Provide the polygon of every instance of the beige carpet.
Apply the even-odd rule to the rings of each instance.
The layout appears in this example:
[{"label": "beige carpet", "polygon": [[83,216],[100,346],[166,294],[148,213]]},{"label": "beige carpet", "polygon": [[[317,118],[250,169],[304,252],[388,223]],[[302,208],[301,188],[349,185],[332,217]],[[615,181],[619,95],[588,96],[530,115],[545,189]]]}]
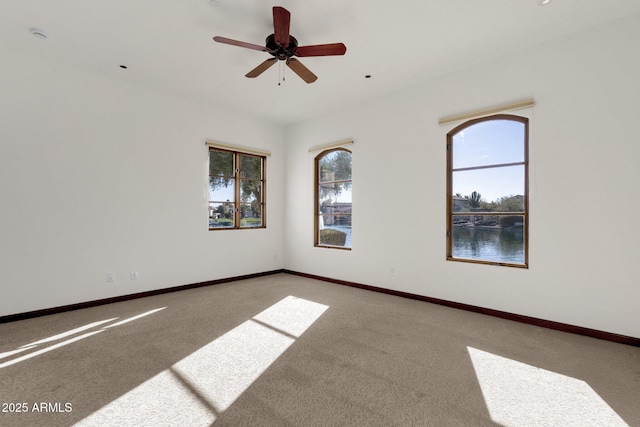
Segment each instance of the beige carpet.
[{"label": "beige carpet", "polygon": [[598,426],[640,426],[640,348],[545,329],[421,302],[284,274],[207,287],[4,324],[0,324],[0,426],[243,426]]}]

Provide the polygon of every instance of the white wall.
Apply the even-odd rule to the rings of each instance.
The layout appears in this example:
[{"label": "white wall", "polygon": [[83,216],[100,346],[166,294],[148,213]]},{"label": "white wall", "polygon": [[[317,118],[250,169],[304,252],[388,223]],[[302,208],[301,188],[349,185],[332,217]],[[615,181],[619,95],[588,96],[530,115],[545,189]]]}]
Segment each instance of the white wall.
[{"label": "white wall", "polygon": [[[638,260],[640,229],[637,224],[640,145],[637,136],[640,63],[640,16],[636,16],[483,64],[282,130],[256,118],[245,119],[223,110],[0,49],[0,291],[0,316],[196,282],[285,268],[628,335],[640,337]],[[445,261],[445,127],[437,126],[438,117],[532,96],[536,99],[531,125],[531,195],[530,269],[523,270]],[[264,148],[274,153],[268,160],[268,226],[267,230],[207,232],[206,139]],[[353,251],[313,248],[313,158],[307,148],[354,137],[354,210]],[[114,284],[105,283],[105,272],[115,272]],[[137,281],[128,280],[130,270],[140,273]]]},{"label": "white wall", "polygon": [[[640,212],[640,186],[638,129],[640,90],[640,15],[635,16],[498,59],[325,116],[292,126],[286,129],[285,216],[285,265],[287,269],[501,310],[640,338],[640,280],[638,270],[640,234],[636,213]],[[445,261],[445,135],[450,128],[437,125],[440,117],[534,96],[536,104],[531,117],[530,160],[530,269],[519,269]],[[313,247],[313,161],[309,147],[353,137],[353,248],[351,252]],[[389,276],[389,267],[395,267],[396,276]]]},{"label": "white wall", "polygon": [[[2,227],[0,249],[0,316],[45,308],[281,268],[283,258],[282,223],[283,130],[260,120],[209,107],[178,98],[5,50],[0,50],[1,73],[0,80],[0,222]],[[267,161],[268,229],[208,232],[206,139],[271,150],[273,155]],[[115,283],[107,284],[105,278],[107,272],[115,273]],[[138,271],[139,280],[129,280],[129,271]]]}]

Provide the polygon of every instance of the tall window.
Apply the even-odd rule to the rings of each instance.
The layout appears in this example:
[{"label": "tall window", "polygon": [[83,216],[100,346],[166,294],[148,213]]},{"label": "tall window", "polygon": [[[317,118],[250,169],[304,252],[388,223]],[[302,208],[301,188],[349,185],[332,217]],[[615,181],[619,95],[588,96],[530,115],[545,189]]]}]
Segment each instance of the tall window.
[{"label": "tall window", "polygon": [[209,149],[209,230],[265,227],[265,180],[264,176],[265,162],[265,157],[238,152],[214,148]]},{"label": "tall window", "polygon": [[350,151],[342,148],[323,151],[315,159],[315,246],[348,249],[352,246],[351,238],[352,222],[352,155]]},{"label": "tall window", "polygon": [[447,259],[452,260],[521,267],[528,267],[528,118],[502,114],[471,120],[447,133]]}]

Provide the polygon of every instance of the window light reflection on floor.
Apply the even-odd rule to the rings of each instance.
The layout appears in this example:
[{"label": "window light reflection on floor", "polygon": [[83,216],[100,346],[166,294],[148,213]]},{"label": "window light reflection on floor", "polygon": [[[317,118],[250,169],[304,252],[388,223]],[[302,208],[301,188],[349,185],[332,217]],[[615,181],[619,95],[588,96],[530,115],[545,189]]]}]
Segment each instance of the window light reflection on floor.
[{"label": "window light reflection on floor", "polygon": [[[46,353],[56,349],[89,337],[104,331],[109,328],[122,325],[165,309],[166,307],[154,309],[138,315],[125,319],[121,321],[104,327],[98,330],[92,331],[40,349],[0,364],[0,369],[7,367]],[[7,358],[16,354],[34,349],[44,344],[59,340],[113,321],[118,319],[117,317],[91,323],[77,328],[36,341],[22,346],[16,350],[0,353],[0,359]]]},{"label": "window light reflection on floor", "polygon": [[[15,359],[10,360],[1,364],[0,363],[0,368],[4,368],[40,355],[64,346],[92,336],[103,331],[103,329],[97,331],[93,331],[70,339],[44,348],[25,355]],[[32,349],[37,346],[27,347],[28,349]]]},{"label": "window light reflection on floor", "polygon": [[146,316],[153,314],[162,310],[166,309],[166,307],[161,307],[163,308],[159,308],[151,310],[135,316],[125,319],[122,320],[113,324],[105,326],[104,329],[120,326],[129,322],[134,321]]},{"label": "window light reflection on floor", "polygon": [[23,346],[18,349],[1,353],[0,354],[0,359],[3,359],[14,355],[34,348],[37,346],[35,345],[30,345],[28,346]]},{"label": "window light reflection on floor", "polygon": [[[42,344],[59,340],[61,339],[95,327],[105,323],[113,321],[118,318],[114,318],[96,322],[95,322],[49,337],[24,345],[17,349],[11,351],[0,353],[0,359],[6,358],[16,354],[30,350]],[[1,368],[17,363],[20,361],[33,357],[33,355],[28,355],[28,357],[24,357],[19,360],[13,360],[0,365]],[[59,344],[56,348],[60,348]],[[78,340],[73,340],[73,342]],[[42,352],[38,354],[44,353]]]},{"label": "window light reflection on floor", "polygon": [[155,376],[78,422],[76,426],[114,425],[125,426],[148,426],[169,425],[208,426],[240,396],[290,345],[324,313],[328,306],[295,297],[289,296],[282,300],[181,360],[168,369]]},{"label": "window light reflection on floor", "polygon": [[577,426],[629,427],[615,411],[584,381],[536,367],[467,346],[486,404],[492,420],[505,427],[556,425],[566,427]]},{"label": "window light reflection on floor", "polygon": [[118,318],[111,318],[113,319],[108,319],[91,323],[53,336],[39,340],[35,342],[28,344],[22,347],[28,347],[43,344],[49,342],[55,341],[78,333],[95,327],[112,321]]}]

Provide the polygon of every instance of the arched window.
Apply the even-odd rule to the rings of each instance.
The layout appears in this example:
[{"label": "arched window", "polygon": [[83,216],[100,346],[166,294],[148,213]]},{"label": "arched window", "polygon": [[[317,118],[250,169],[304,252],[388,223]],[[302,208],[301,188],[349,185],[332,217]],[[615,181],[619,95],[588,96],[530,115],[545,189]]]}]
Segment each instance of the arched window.
[{"label": "arched window", "polygon": [[528,119],[520,116],[501,114],[470,120],[460,125],[447,134],[447,260],[453,260],[528,268]]},{"label": "arched window", "polygon": [[315,159],[315,222],[315,246],[346,249],[350,249],[352,245],[351,237],[352,223],[352,152],[342,147],[321,152]]}]

